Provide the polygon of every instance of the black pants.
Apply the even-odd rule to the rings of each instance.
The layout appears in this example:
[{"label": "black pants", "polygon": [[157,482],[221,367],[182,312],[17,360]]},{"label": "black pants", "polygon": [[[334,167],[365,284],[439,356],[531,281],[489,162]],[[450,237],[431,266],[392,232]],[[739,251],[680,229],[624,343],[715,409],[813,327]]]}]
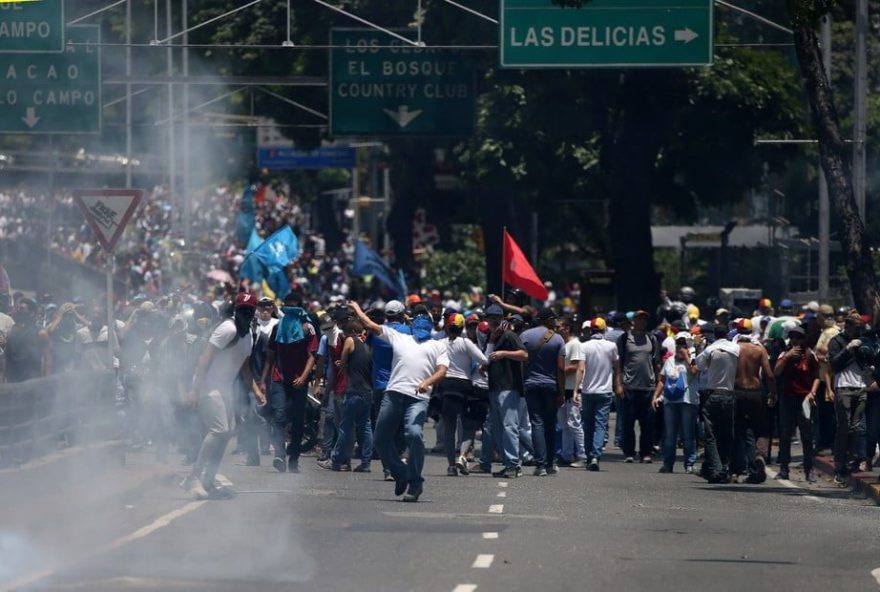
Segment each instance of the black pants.
[{"label": "black pants", "polygon": [[472,390],[472,386],[469,380],[456,378],[445,378],[440,384],[438,390],[442,399],[440,414],[444,424],[443,435],[444,449],[450,467],[457,461],[458,451],[456,444],[456,438],[459,416],[463,416],[465,409],[465,403]]},{"label": "black pants", "polygon": [[651,403],[653,394],[651,390],[631,390],[627,389],[623,398],[620,402],[622,415],[623,429],[621,447],[625,457],[635,457],[635,422],[639,423],[640,430],[639,445],[639,456],[643,458],[651,456],[654,442],[653,432],[654,428],[654,415]]},{"label": "black pants", "polygon": [[847,463],[856,464],[861,460],[858,450],[858,440],[860,433],[864,428],[866,403],[867,398],[865,389],[857,389],[839,388],[836,393],[835,401],[837,424],[834,450],[835,470],[844,473],[848,471]]},{"label": "black pants", "polygon": [[705,458],[702,471],[703,476],[711,480],[723,477],[728,474],[732,453],[734,434],[734,417],[735,401],[733,392],[716,390],[701,392],[702,407],[701,412],[704,423]]},{"label": "black pants", "polygon": [[534,385],[525,387],[525,395],[530,421],[532,425],[532,442],[535,452],[536,467],[550,467],[554,465],[556,446],[556,420],[558,407],[556,403],[559,391],[555,385]]},{"label": "black pants", "polygon": [[731,463],[731,467],[734,473],[743,474],[747,472],[751,477],[757,474],[756,456],[760,455],[766,462],[768,456],[769,434],[769,424],[764,391],[743,391],[737,390],[735,394],[735,456]]},{"label": "black pants", "polygon": [[803,412],[803,405],[804,399],[796,396],[781,396],[779,402],[780,435],[779,452],[779,466],[788,469],[791,457],[791,443],[795,428],[799,429],[803,450],[804,471],[808,473],[813,467],[813,430],[812,421],[806,418]]}]

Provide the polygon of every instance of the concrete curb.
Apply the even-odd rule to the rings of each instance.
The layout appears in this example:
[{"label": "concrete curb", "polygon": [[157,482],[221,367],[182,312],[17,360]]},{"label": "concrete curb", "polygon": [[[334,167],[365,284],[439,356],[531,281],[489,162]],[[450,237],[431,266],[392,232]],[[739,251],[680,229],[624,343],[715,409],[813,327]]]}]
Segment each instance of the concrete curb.
[{"label": "concrete curb", "polygon": [[[876,504],[880,505],[880,483],[875,475],[868,473],[854,473],[848,476],[848,485],[853,491],[864,494],[868,498],[873,500]],[[815,457],[814,464],[816,470],[826,474],[832,478],[834,474],[834,462],[832,456],[823,455]]]}]

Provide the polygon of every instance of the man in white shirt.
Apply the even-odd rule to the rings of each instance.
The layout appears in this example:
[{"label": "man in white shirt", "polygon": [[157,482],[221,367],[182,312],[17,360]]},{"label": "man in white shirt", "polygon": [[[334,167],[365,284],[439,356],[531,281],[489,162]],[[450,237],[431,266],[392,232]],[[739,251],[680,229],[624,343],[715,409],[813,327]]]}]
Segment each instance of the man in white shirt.
[{"label": "man in white shirt", "polygon": [[198,412],[207,432],[203,440],[191,473],[184,483],[192,487],[191,492],[199,499],[232,497],[235,493],[227,487],[215,487],[215,476],[235,427],[235,406],[233,398],[233,384],[240,372],[245,383],[253,389],[259,406],[266,405],[265,395],[254,380],[249,361],[253,343],[250,327],[255,315],[257,299],[252,293],[243,292],[237,295],[234,307],[234,317],[226,319],[217,326],[199,360],[192,386],[191,399],[197,402]]},{"label": "man in white shirt", "polygon": [[619,353],[616,343],[607,340],[605,334],[607,326],[603,318],[599,317],[591,321],[586,329],[590,331],[590,338],[582,344],[574,359],[578,361],[578,368],[575,379],[576,389],[581,400],[581,409],[585,443],[589,460],[587,471],[598,471],[607,431],[614,386],[613,381],[619,370]]},{"label": "man in white shirt", "polygon": [[[395,480],[395,495],[403,495],[404,502],[417,502],[423,490],[424,441],[423,432],[432,387],[445,377],[449,363],[447,344],[432,339],[419,343],[414,337],[377,324],[370,319],[356,302],[350,302],[349,306],[363,324],[366,330],[389,343],[393,352],[391,373],[381,405],[376,427],[375,444]],[[408,464],[402,461],[394,441],[402,422],[409,453]]]}]

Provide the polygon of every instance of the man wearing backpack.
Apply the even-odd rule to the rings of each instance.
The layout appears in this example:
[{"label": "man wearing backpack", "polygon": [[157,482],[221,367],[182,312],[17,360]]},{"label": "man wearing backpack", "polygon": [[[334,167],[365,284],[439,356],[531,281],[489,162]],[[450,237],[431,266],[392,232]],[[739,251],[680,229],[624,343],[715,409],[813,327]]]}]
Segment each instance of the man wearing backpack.
[{"label": "man wearing backpack", "polygon": [[653,423],[652,400],[660,358],[660,349],[656,338],[646,330],[650,314],[642,309],[634,314],[632,328],[618,337],[617,344],[620,361],[616,386],[620,404],[623,429],[621,446],[627,463],[634,462],[635,452],[635,424],[637,420],[640,428],[639,449],[639,457],[643,463],[652,463]]},{"label": "man wearing backpack", "polygon": [[656,387],[652,403],[653,409],[658,410],[662,402],[664,419],[664,429],[662,453],[664,461],[659,473],[672,473],[677,447],[677,441],[680,435],[683,443],[685,473],[691,474],[696,460],[696,425],[699,397],[696,391],[696,375],[698,371],[692,358],[686,337],[676,337],[674,348],[674,355],[668,358],[662,367],[660,379]]},{"label": "man wearing backpack", "polygon": [[556,422],[557,410],[564,404],[565,364],[565,342],[555,329],[556,315],[552,309],[542,308],[536,315],[537,326],[522,333],[520,338],[528,354],[528,359],[524,379],[524,389],[532,430],[532,438],[535,454],[536,466],[534,476],[544,476],[557,473],[555,460],[556,440]]}]

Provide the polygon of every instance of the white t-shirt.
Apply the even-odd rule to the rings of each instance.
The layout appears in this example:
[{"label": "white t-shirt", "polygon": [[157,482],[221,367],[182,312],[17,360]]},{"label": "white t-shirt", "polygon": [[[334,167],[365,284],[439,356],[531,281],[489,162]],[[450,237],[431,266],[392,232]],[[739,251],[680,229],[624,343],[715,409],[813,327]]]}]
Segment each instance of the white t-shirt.
[{"label": "white t-shirt", "polygon": [[204,388],[205,393],[215,390],[223,392],[229,392],[242,366],[251,353],[253,342],[250,331],[233,345],[230,345],[235,338],[237,333],[235,324],[233,320],[229,319],[222,322],[213,332],[209,340],[210,344],[219,350],[214,353],[211,363],[205,375]]},{"label": "white t-shirt", "polygon": [[581,386],[581,393],[613,393],[613,384],[614,362],[620,361],[616,343],[607,340],[599,333],[580,345],[577,356],[578,361],[583,360],[585,364],[584,380]]},{"label": "white t-shirt", "polygon": [[386,390],[404,394],[420,400],[429,400],[431,391],[424,393],[417,392],[418,386],[435,372],[439,366],[450,367],[447,344],[442,341],[430,340],[419,344],[413,337],[382,326],[379,337],[390,344],[393,352],[391,372]]},{"label": "white t-shirt", "polygon": [[[565,362],[566,366],[579,359],[577,358],[578,352],[581,348],[582,344],[578,339],[572,337],[565,345]],[[575,388],[576,373],[565,374],[565,391],[573,391]]]},{"label": "white t-shirt", "polygon": [[449,362],[447,374],[447,378],[455,378],[469,380],[471,376],[474,365],[488,365],[488,359],[472,341],[466,337],[460,336],[453,340],[446,338],[439,341],[447,346]]}]

